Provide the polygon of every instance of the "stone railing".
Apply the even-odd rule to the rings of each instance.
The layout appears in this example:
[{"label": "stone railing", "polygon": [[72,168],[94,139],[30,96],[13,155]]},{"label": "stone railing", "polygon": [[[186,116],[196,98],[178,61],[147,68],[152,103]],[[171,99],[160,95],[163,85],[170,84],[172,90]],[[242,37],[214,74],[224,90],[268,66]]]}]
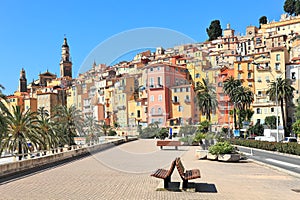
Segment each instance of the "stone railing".
[{"label": "stone railing", "polygon": [[45,152],[41,151],[39,152],[35,152],[35,158],[28,154],[22,155],[24,160],[15,160],[21,155],[16,155],[14,161],[8,163],[0,164],[0,178],[7,177],[13,174],[22,172],[33,169],[31,170],[37,169],[37,171],[39,167],[46,166],[50,164],[55,164],[56,162],[67,161],[77,157],[88,155],[92,153],[100,152],[101,151],[129,141],[137,140],[136,136],[135,138],[110,138],[109,140],[103,141],[97,144],[89,144],[81,146],[77,145],[56,149],[50,150],[52,151],[47,151],[45,156]]}]

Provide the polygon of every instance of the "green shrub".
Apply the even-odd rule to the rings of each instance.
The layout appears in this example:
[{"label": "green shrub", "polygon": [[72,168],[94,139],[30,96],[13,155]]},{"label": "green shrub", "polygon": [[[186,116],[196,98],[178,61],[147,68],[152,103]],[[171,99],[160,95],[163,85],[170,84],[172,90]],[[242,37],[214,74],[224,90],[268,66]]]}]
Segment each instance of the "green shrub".
[{"label": "green shrub", "polygon": [[209,149],[208,149],[210,153],[214,155],[225,154],[233,153],[235,152],[234,150],[234,146],[232,145],[228,142],[218,142],[218,143],[214,145],[209,147]]},{"label": "green shrub", "polygon": [[253,140],[245,140],[237,139],[233,139],[229,141],[231,142],[230,143],[235,145],[246,146],[246,147],[262,149],[270,151],[275,151],[283,153],[291,154],[300,156],[300,144],[294,143],[282,143],[272,142]]}]

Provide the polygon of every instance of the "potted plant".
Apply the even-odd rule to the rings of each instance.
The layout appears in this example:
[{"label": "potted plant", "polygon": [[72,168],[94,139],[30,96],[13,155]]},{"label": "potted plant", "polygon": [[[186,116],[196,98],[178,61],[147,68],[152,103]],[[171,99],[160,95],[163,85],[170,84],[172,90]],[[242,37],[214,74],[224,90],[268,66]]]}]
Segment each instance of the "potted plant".
[{"label": "potted plant", "polygon": [[240,154],[237,153],[233,145],[232,145],[228,142],[218,142],[218,143],[210,147],[209,148],[208,159],[210,158],[214,160],[225,161],[231,162],[235,162],[240,160]]}]

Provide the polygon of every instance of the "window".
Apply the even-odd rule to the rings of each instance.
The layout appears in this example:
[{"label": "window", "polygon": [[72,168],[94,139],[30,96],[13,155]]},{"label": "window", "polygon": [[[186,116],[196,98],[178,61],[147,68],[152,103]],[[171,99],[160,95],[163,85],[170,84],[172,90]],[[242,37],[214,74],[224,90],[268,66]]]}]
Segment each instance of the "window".
[{"label": "window", "polygon": [[251,70],[251,66],[249,62],[247,65],[247,70]]},{"label": "window", "polygon": [[157,67],[157,71],[160,71],[160,67]]},{"label": "window", "polygon": [[258,96],[262,96],[262,91],[258,91]]},{"label": "window", "polygon": [[183,110],[183,106],[178,106],[178,112],[182,112]]},{"label": "window", "polygon": [[150,77],[150,82],[149,83],[151,89],[154,85],[154,78],[152,77]]},{"label": "window", "polygon": [[161,94],[159,95],[158,96],[158,101],[161,102],[163,98],[162,99],[162,94]]},{"label": "window", "polygon": [[155,109],[153,108],[151,108],[151,114],[155,114]]},{"label": "window", "polygon": [[274,108],[271,108],[271,112],[273,113],[274,112]]},{"label": "window", "polygon": [[157,77],[157,81],[158,85],[162,85],[161,77]]},{"label": "window", "polygon": [[291,77],[292,79],[296,79],[296,72],[292,72]]},{"label": "window", "polygon": [[160,108],[158,108],[158,114],[162,114],[162,109]]},{"label": "window", "polygon": [[251,72],[248,72],[248,79],[251,79]]},{"label": "window", "polygon": [[141,117],[141,113],[140,110],[137,110],[137,116],[138,118]]},{"label": "window", "polygon": [[280,70],[280,63],[275,63],[275,70]]},{"label": "window", "polygon": [[239,81],[241,78],[241,74],[239,72],[238,77]]},{"label": "window", "polygon": [[154,71],[153,70],[152,66],[150,69],[150,72]]},{"label": "window", "polygon": [[257,108],[256,111],[257,114],[261,114],[261,109],[259,108]]},{"label": "window", "polygon": [[238,70],[242,70],[241,65],[239,62],[238,66]]},{"label": "window", "polygon": [[138,106],[141,106],[141,102],[136,102],[137,107]]},{"label": "window", "polygon": [[154,100],[154,96],[152,94],[150,97],[150,101],[153,102]]},{"label": "window", "polygon": [[190,88],[188,86],[186,89],[186,92],[190,92]]},{"label": "window", "polygon": [[159,125],[160,124],[162,124],[163,120],[162,118],[158,118]]},{"label": "window", "polygon": [[179,101],[179,97],[175,96],[173,98],[173,102],[178,102]]},{"label": "window", "polygon": [[185,101],[190,102],[190,96],[188,95],[185,96]]},{"label": "window", "polygon": [[200,78],[200,74],[198,72],[195,76],[195,78]]},{"label": "window", "polygon": [[261,77],[259,77],[257,78],[258,82],[262,82],[261,79]]},{"label": "window", "polygon": [[266,76],[266,82],[269,83],[270,81],[269,76]]}]

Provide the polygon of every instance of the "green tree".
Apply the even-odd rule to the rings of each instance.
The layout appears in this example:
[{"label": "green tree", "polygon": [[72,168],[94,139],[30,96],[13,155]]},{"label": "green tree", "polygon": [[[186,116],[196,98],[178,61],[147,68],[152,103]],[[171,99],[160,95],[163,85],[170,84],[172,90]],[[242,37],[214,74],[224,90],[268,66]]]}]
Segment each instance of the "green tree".
[{"label": "green tree", "polygon": [[104,121],[102,124],[101,123],[99,129],[100,127],[100,133],[101,133],[105,136],[107,136],[111,129],[111,126],[106,124]]},{"label": "green tree", "polygon": [[268,21],[266,16],[263,16],[259,18],[259,22],[260,26],[262,24],[267,24]]},{"label": "green tree", "polygon": [[40,141],[39,136],[36,132],[37,127],[36,126],[37,119],[36,117],[36,113],[33,113],[28,110],[26,112],[22,112],[20,106],[15,106],[17,107],[13,107],[13,112],[7,114],[7,133],[5,134],[5,138],[3,139],[1,147],[0,154],[1,155],[4,150],[8,150],[12,153],[15,151],[17,151],[20,161],[24,155],[20,155],[30,151],[30,149],[28,145],[29,142],[36,147],[40,144]]},{"label": "green tree", "polygon": [[216,94],[215,89],[212,85],[207,83],[205,79],[202,79],[202,82],[199,83],[195,90],[197,94],[198,104],[201,111],[201,112],[205,114],[208,121],[211,121],[211,114],[215,111],[218,104],[217,100],[216,99]]},{"label": "green tree", "polygon": [[300,101],[300,96],[298,99],[299,104],[298,102],[298,106],[296,106],[296,110],[294,116],[296,120],[300,120],[300,103],[299,105]]},{"label": "green tree", "polygon": [[153,138],[157,136],[160,130],[159,125],[158,127],[158,122],[154,122],[154,123],[149,124],[146,128],[142,129],[140,136],[142,138]]},{"label": "green tree", "polygon": [[181,126],[179,132],[179,134],[177,134],[181,137],[182,136],[190,135],[194,135],[197,131],[197,127],[192,125],[183,125],[185,126]]},{"label": "green tree", "polygon": [[208,133],[210,125],[211,125],[210,121],[206,120],[204,121],[202,121],[199,126],[198,128],[198,132],[204,133]]},{"label": "green tree", "polygon": [[61,136],[65,139],[60,142],[63,144],[67,144],[70,146],[74,144],[75,144],[74,139],[77,135],[81,135],[79,133],[82,128],[83,121],[82,119],[81,112],[74,106],[69,107],[69,108],[65,106],[59,106],[55,108],[55,118],[54,116],[55,121],[58,125],[57,127],[57,131],[59,131]]},{"label": "green tree", "polygon": [[169,130],[166,128],[161,128],[159,131],[157,136],[161,139],[166,139],[164,138],[168,137],[169,133]]},{"label": "green tree", "polygon": [[295,3],[295,15],[299,15],[300,13],[300,0],[296,0]]},{"label": "green tree", "polygon": [[266,125],[271,129],[276,129],[276,116],[268,116],[266,117],[265,118],[265,125]]},{"label": "green tree", "polygon": [[209,28],[206,29],[207,35],[208,33],[209,39],[207,40],[211,41],[218,38],[220,36],[222,36],[222,29],[220,23],[220,21],[218,20],[213,20],[210,25]]},{"label": "green tree", "polygon": [[299,136],[300,134],[300,120],[299,119],[292,125],[292,129],[295,134]]},{"label": "green tree", "polygon": [[285,130],[285,136],[287,136],[290,134],[289,133],[286,127],[287,121],[285,113],[285,108],[284,110],[285,103],[288,104],[293,98],[293,91],[295,90],[292,85],[290,80],[289,79],[285,79],[279,78],[277,80],[272,82],[269,86],[268,90],[267,91],[267,95],[269,95],[271,100],[274,101],[276,101],[276,96],[281,108],[281,115],[283,122],[283,126]]},{"label": "green tree", "polygon": [[285,0],[284,4],[284,8],[283,6],[285,12],[286,12],[290,15],[294,15],[295,13],[295,5],[296,1],[294,0]]},{"label": "green tree", "polygon": [[261,123],[256,123],[255,125],[250,127],[247,131],[248,135],[252,136],[256,135],[258,136],[262,136],[264,132],[264,128],[263,125],[259,124]]}]

